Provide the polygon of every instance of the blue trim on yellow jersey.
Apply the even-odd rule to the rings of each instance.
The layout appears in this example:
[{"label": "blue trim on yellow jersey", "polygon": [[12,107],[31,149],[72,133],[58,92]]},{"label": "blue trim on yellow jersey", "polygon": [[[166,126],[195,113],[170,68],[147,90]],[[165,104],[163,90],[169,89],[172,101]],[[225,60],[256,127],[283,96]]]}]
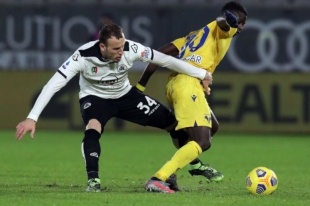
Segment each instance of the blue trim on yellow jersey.
[{"label": "blue trim on yellow jersey", "polygon": [[186,44],[182,47],[181,52],[177,57],[179,59],[181,59],[184,55],[186,51],[186,48],[189,47],[189,51],[191,52],[195,52],[196,51],[200,48],[202,47],[206,40],[208,36],[210,30],[208,26],[207,26],[203,28],[204,32],[205,33],[201,36],[199,44],[196,46],[195,47],[193,46],[195,38],[197,34],[197,33],[194,34],[186,37],[187,41]]}]

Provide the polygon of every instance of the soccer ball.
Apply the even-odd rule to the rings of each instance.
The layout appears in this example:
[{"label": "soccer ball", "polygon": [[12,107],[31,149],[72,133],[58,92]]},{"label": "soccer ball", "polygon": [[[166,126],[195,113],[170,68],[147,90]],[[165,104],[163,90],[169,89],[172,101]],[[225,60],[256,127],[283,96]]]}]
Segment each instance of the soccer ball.
[{"label": "soccer ball", "polygon": [[248,174],[248,175],[246,179],[246,187],[252,194],[263,195],[267,195],[271,194],[277,189],[278,185],[278,180],[276,175],[271,169],[264,167],[258,167],[254,169]]}]

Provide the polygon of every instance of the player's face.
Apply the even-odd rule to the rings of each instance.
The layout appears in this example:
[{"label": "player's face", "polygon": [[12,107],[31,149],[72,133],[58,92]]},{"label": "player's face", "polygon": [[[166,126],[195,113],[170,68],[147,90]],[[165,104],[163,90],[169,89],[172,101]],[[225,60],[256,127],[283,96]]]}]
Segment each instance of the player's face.
[{"label": "player's face", "polygon": [[118,39],[114,36],[113,36],[107,40],[107,45],[100,43],[100,48],[103,58],[111,60],[115,62],[119,62],[121,59],[123,54],[123,50],[125,42],[125,39],[123,34],[123,38]]},{"label": "player's face", "polygon": [[232,12],[238,19],[238,23],[237,34],[236,32],[235,36],[239,34],[242,30],[246,22],[247,18],[247,17],[243,12],[237,11],[232,11]]}]

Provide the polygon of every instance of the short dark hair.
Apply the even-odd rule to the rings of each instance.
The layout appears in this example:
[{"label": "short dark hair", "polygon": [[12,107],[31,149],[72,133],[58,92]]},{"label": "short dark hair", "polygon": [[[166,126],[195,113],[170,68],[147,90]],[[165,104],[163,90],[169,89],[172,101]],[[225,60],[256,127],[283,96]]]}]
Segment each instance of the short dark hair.
[{"label": "short dark hair", "polygon": [[225,10],[234,11],[239,11],[243,13],[244,13],[247,17],[248,13],[245,7],[238,2],[234,1],[231,1],[227,3],[222,7],[221,13],[223,14]]},{"label": "short dark hair", "polygon": [[100,30],[99,35],[99,39],[100,43],[107,45],[107,39],[112,38],[113,36],[117,38],[118,39],[123,38],[123,31],[121,27],[116,24],[112,22],[111,23],[103,26]]}]

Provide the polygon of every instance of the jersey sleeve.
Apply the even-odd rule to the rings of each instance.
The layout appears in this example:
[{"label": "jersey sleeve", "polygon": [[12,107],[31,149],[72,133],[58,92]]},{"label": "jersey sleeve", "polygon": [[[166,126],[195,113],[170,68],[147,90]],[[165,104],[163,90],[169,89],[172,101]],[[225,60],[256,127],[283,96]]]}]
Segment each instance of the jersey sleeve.
[{"label": "jersey sleeve", "polygon": [[190,76],[198,78],[202,80],[205,78],[206,74],[207,71],[203,69],[196,67],[184,61],[178,59],[171,56],[169,56],[155,50],[153,50],[154,56],[152,60],[150,62],[160,66],[165,67],[176,72],[186,74]]},{"label": "jersey sleeve", "polygon": [[75,75],[81,71],[82,71],[83,65],[83,59],[80,58],[80,56],[79,52],[76,52],[68,59],[64,63],[57,71],[53,76],[43,88],[32,109],[27,117],[28,118],[32,119],[35,121],[37,121],[41,113],[50,100],[54,94],[66,85],[68,81],[72,79]]},{"label": "jersey sleeve", "polygon": [[181,51],[181,49],[186,43],[186,37],[184,37],[176,39],[170,43],[174,44],[175,47],[180,51]]},{"label": "jersey sleeve", "polygon": [[135,46],[136,52],[132,51],[134,52],[134,61],[141,61],[151,63],[153,63],[159,66],[165,67],[171,70],[201,79],[201,80],[205,78],[206,74],[206,70],[198,68],[190,64],[170,56],[166,55],[162,53],[152,49],[152,48],[144,46],[143,45],[138,43],[132,42],[131,48],[131,50],[134,44]]},{"label": "jersey sleeve", "polygon": [[67,82],[72,79],[75,75],[83,70],[84,66],[84,59],[82,58],[81,57],[79,52],[77,51],[62,64],[63,65],[59,67],[57,71],[60,75],[62,75],[65,80],[67,80]]},{"label": "jersey sleeve", "polygon": [[131,41],[130,44],[130,54],[132,61],[136,61],[149,62],[153,59],[154,54],[152,49],[139,43]]}]

